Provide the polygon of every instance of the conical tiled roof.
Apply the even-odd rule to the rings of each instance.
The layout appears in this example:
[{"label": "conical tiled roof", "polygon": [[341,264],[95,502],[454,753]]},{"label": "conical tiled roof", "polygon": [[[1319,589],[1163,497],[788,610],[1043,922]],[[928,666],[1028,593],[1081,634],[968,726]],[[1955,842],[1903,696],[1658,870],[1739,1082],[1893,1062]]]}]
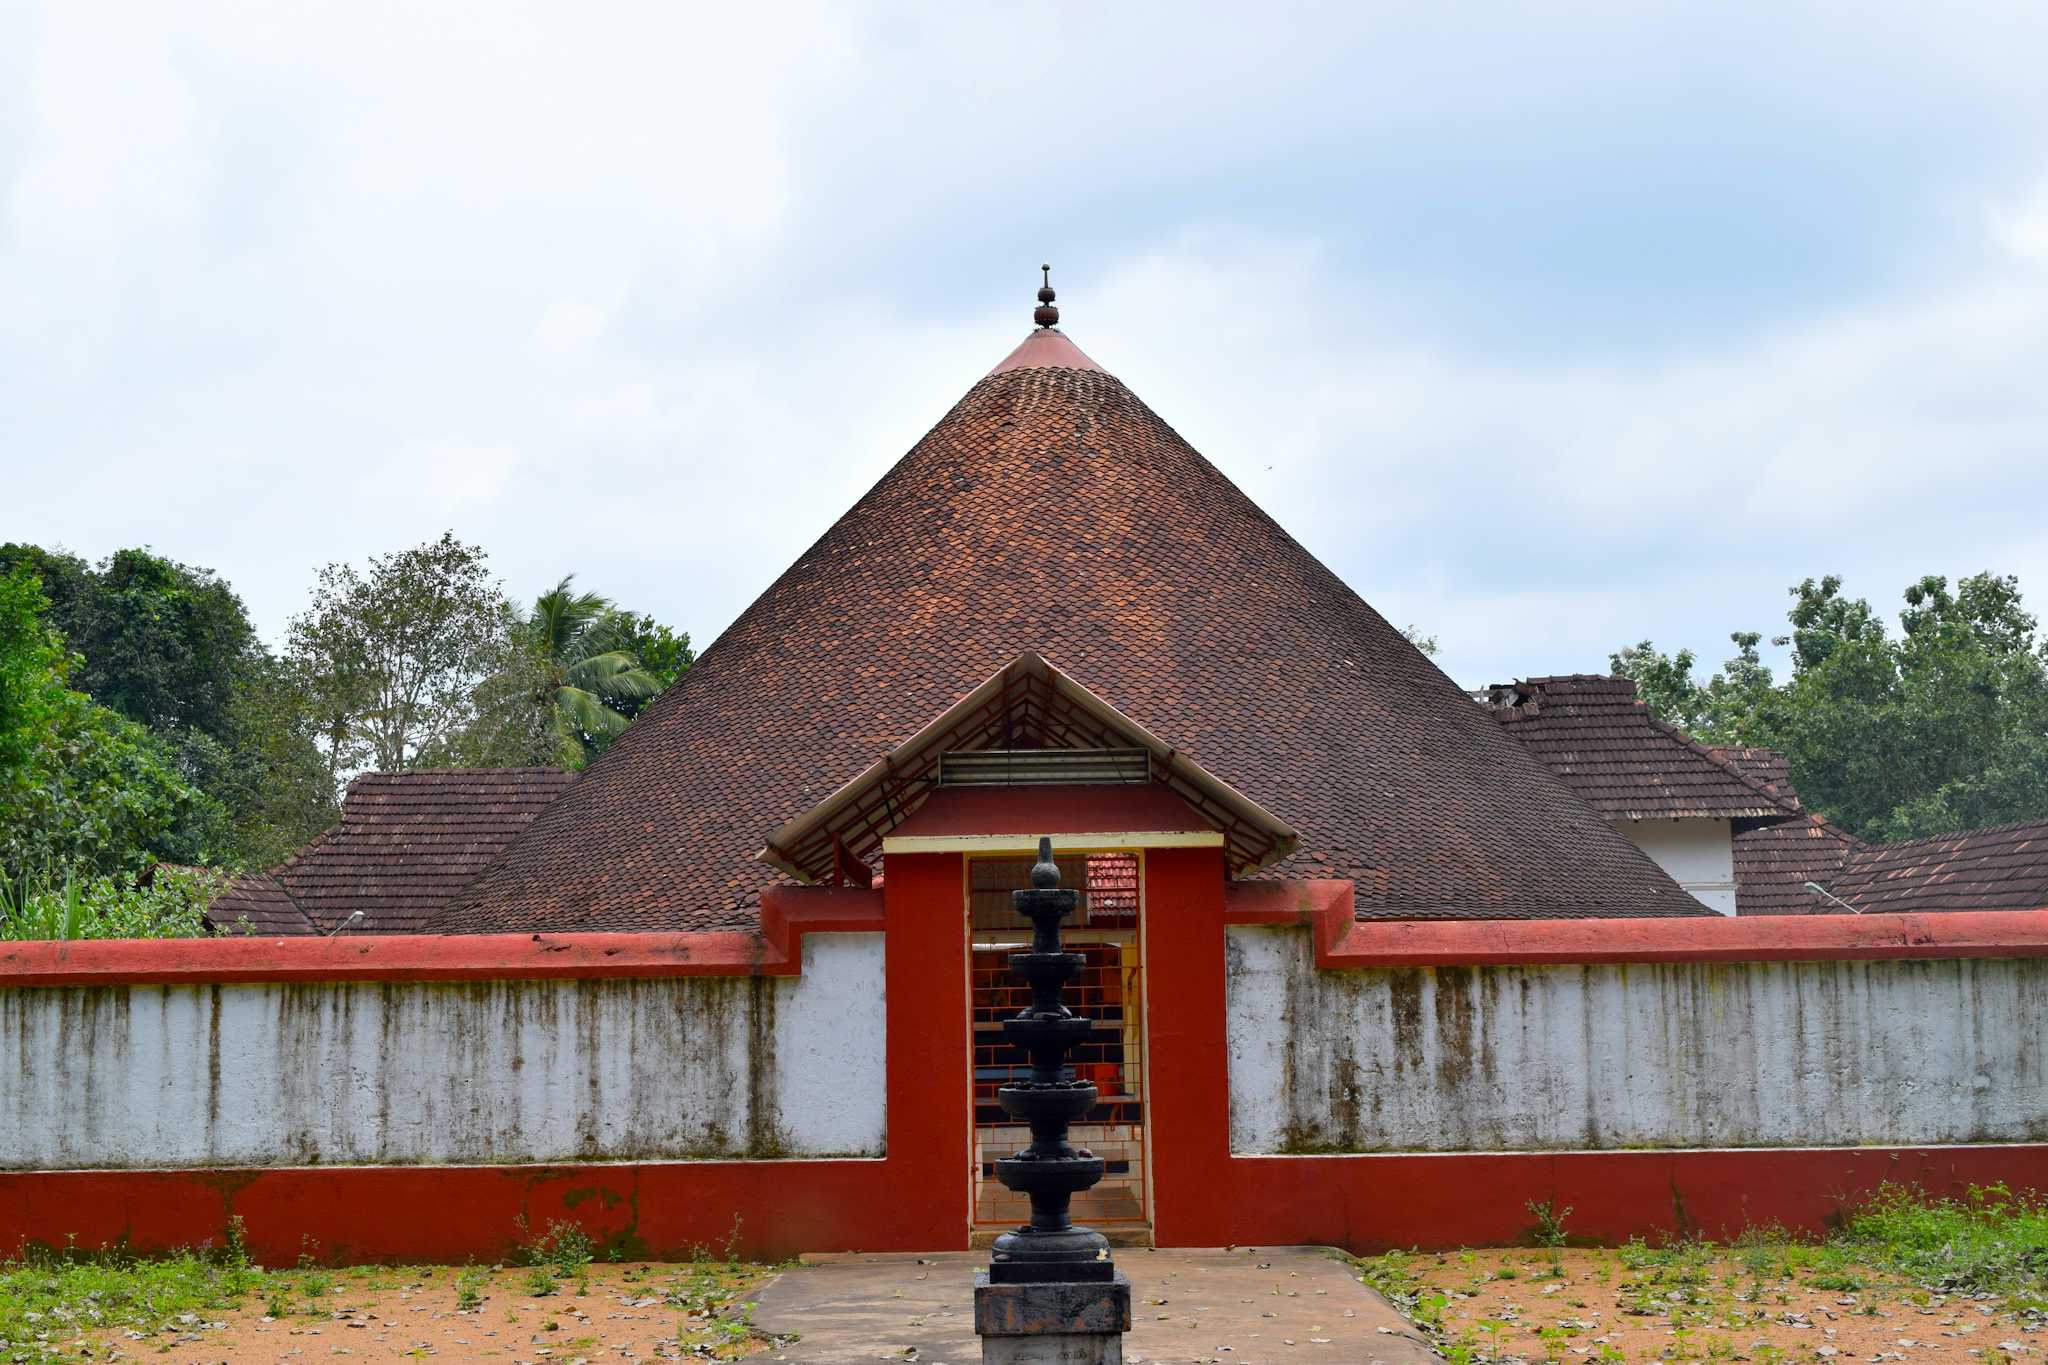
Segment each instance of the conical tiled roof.
[{"label": "conical tiled roof", "polygon": [[1632,844],[1615,832],[1378,615],[1120,383],[1047,328],[986,377],[749,608],[475,884],[437,927],[454,932],[747,926],[774,871],[753,858],[768,833],[822,799],[1024,651],[1038,654],[1300,831],[1301,849],[1267,875],[1356,877],[1362,914],[1507,917],[1705,913]]}]

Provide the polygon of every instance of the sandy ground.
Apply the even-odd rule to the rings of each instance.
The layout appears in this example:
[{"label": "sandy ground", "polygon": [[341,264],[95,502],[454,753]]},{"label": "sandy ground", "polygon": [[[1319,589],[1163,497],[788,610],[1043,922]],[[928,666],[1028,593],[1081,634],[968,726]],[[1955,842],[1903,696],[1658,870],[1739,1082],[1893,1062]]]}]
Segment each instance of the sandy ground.
[{"label": "sandy ground", "polygon": [[[770,1343],[726,1318],[688,1311],[687,1305],[746,1291],[758,1277],[667,1264],[590,1266],[581,1294],[577,1283],[564,1281],[551,1296],[533,1297],[525,1268],[493,1269],[477,1276],[483,1300],[474,1310],[456,1307],[460,1267],[336,1270],[312,1282],[319,1310],[307,1311],[302,1297],[289,1317],[271,1316],[260,1291],[236,1310],[216,1316],[193,1315],[175,1331],[137,1337],[122,1332],[99,1338],[120,1360],[231,1365],[305,1365],[345,1358],[377,1361],[432,1357],[453,1361],[488,1360],[576,1365],[656,1360],[736,1359]],[[285,1274],[280,1283],[303,1284],[303,1278]]]},{"label": "sandy ground", "polygon": [[[1548,1253],[1521,1249],[1419,1255],[1407,1262],[1421,1317],[1436,1319],[1438,1340],[1454,1365],[1470,1362],[1760,1362],[2048,1365],[2048,1324],[2041,1313],[1991,1298],[1936,1293],[1863,1269],[1709,1250],[1629,1256],[1608,1250]],[[197,1316],[153,1335],[101,1334],[92,1341],[105,1358],[201,1365],[308,1365],[342,1359],[433,1358],[542,1365],[612,1365],[640,1360],[873,1359],[871,1350],[833,1356],[826,1312],[805,1323],[812,1340],[793,1343],[769,1336],[792,1321],[789,1306],[763,1302],[761,1314],[733,1307],[767,1288],[770,1300],[809,1278],[800,1271],[772,1289],[759,1269],[646,1264],[595,1266],[543,1298],[532,1295],[531,1271],[519,1267],[468,1272],[481,1303],[458,1308],[461,1267],[376,1268],[276,1276],[289,1306],[260,1289],[235,1311]],[[1408,1345],[1396,1319],[1371,1319],[1372,1341],[1361,1343],[1349,1328],[1365,1329],[1370,1307],[1336,1291],[1363,1288],[1341,1262],[1279,1266],[1271,1253],[1255,1253],[1238,1272],[1287,1279],[1246,1289],[1166,1253],[1133,1254],[1135,1354],[1156,1361],[1387,1358]],[[971,1307],[956,1316],[962,1292],[930,1305],[898,1287],[874,1305],[877,1315],[898,1317],[882,1347],[923,1346],[917,1360],[971,1359]],[[912,1290],[936,1290],[955,1268],[935,1258]],[[916,1329],[958,1328],[959,1341],[922,1340]],[[873,1339],[877,1323],[848,1324],[854,1336]],[[1310,1271],[1333,1281],[1297,1284]]]},{"label": "sandy ground", "polygon": [[1702,1253],[1676,1261],[1632,1267],[1615,1251],[1563,1251],[1555,1275],[1548,1252],[1485,1250],[1415,1257],[1425,1300],[1441,1294],[1442,1341],[1454,1361],[1458,1358],[1570,1362],[1707,1361],[1936,1362],[2039,1363],[2048,1340],[2040,1313],[2016,1312],[1998,1300],[1934,1293],[1863,1270],[1772,1265],[1762,1274],[1739,1254]]}]

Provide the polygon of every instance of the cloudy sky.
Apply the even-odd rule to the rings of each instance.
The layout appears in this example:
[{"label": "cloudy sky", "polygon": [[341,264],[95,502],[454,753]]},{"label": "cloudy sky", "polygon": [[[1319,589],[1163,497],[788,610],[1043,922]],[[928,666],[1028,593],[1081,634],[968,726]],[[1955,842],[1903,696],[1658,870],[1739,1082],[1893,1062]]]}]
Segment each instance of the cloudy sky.
[{"label": "cloudy sky", "polygon": [[1830,570],[1888,606],[1922,572],[2014,571],[2048,605],[2048,10],[2038,4],[1101,6],[228,5],[0,4],[0,534],[97,556],[137,542],[228,576],[275,639],[321,563],[407,546],[449,529],[487,547],[511,591],[528,596],[564,573],[708,641],[1027,330],[1038,262],[1053,261],[1067,329],[1387,615],[1439,636],[1445,668],[1464,683],[1603,666],[1609,648],[1645,636],[1721,659],[1730,629],[1781,625],[1787,584]]}]

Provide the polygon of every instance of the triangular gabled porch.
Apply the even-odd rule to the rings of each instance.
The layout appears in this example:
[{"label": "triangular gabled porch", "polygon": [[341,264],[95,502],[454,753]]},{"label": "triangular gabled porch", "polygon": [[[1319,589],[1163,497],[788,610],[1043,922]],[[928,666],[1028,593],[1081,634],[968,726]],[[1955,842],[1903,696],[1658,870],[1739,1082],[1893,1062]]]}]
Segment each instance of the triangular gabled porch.
[{"label": "triangular gabled porch", "polygon": [[[1298,843],[1291,827],[1039,654],[1026,651],[827,797],[777,828],[757,857],[812,885],[872,887],[880,870],[889,937],[889,1139],[892,1156],[903,1137],[928,1154],[935,1217],[964,1217],[969,1237],[983,1241],[1026,1216],[1026,1207],[993,1179],[993,1163],[1028,1140],[1028,1132],[997,1105],[994,1092],[1026,1065],[1021,1051],[1003,1039],[1000,1020],[1023,1005],[1007,956],[1028,940],[1029,926],[1010,907],[1010,892],[1025,886],[1036,840],[1050,835],[1065,883],[1083,893],[1065,945],[1088,960],[1068,1003],[1093,1023],[1089,1038],[1068,1059],[1102,1095],[1074,1136],[1106,1160],[1108,1175],[1076,1204],[1074,1216],[1122,1241],[1145,1242],[1153,1236],[1157,1164],[1152,1148],[1153,1114],[1173,1109],[1176,1078],[1162,1095],[1151,1060],[1153,1019],[1182,1035],[1195,1015],[1220,1026],[1216,1001],[1191,1006],[1154,990],[1146,956],[1152,905],[1174,926],[1213,930],[1220,969],[1221,910],[1226,880],[1284,858]],[[897,1020],[915,1016],[918,1035],[899,1035]],[[939,1179],[949,1165],[965,1179]]]},{"label": "triangular gabled porch", "polygon": [[[889,838],[920,839],[1031,834],[1020,850],[1045,833],[1161,835],[1183,832],[1219,836],[1229,873],[1239,876],[1283,859],[1300,842],[1292,827],[1037,653],[1026,651],[837,790],[771,833],[757,858],[808,884],[867,884],[867,871]],[[924,812],[925,803],[944,793],[938,810]],[[1024,828],[1040,817],[1061,825]],[[1157,839],[1125,846],[1170,846]],[[999,823],[1004,828],[975,828],[976,821]],[[1074,789],[1057,797],[1042,788]],[[914,851],[938,851],[923,842]]]}]

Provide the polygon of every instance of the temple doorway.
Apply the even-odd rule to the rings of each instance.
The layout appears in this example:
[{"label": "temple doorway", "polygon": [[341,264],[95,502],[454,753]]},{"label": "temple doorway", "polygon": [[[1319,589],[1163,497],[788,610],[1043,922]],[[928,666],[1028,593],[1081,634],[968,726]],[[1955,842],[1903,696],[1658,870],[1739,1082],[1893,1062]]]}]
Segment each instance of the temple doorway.
[{"label": "temple doorway", "polygon": [[[1082,891],[1079,907],[1063,933],[1065,950],[1086,956],[1087,968],[1064,992],[1073,1012],[1093,1020],[1092,1040],[1069,1054],[1077,1078],[1094,1081],[1101,1098],[1087,1118],[1073,1125],[1072,1140],[1106,1160],[1102,1182],[1073,1199],[1073,1217],[1122,1243],[1143,1242],[1151,1224],[1145,1136],[1145,1066],[1141,916],[1142,854],[1130,851],[1058,853],[1063,885]],[[967,858],[967,895],[971,937],[971,988],[974,1230],[977,1245],[1029,1219],[1029,1203],[997,1182],[993,1162],[1030,1142],[1028,1129],[1012,1120],[996,1101],[997,1088],[1029,1070],[1025,1053],[1002,1039],[1001,1022],[1028,1002],[1028,988],[1009,974],[1008,954],[1030,941],[1031,925],[1012,910],[1011,892],[1028,886],[1032,855],[1008,854]]]}]

